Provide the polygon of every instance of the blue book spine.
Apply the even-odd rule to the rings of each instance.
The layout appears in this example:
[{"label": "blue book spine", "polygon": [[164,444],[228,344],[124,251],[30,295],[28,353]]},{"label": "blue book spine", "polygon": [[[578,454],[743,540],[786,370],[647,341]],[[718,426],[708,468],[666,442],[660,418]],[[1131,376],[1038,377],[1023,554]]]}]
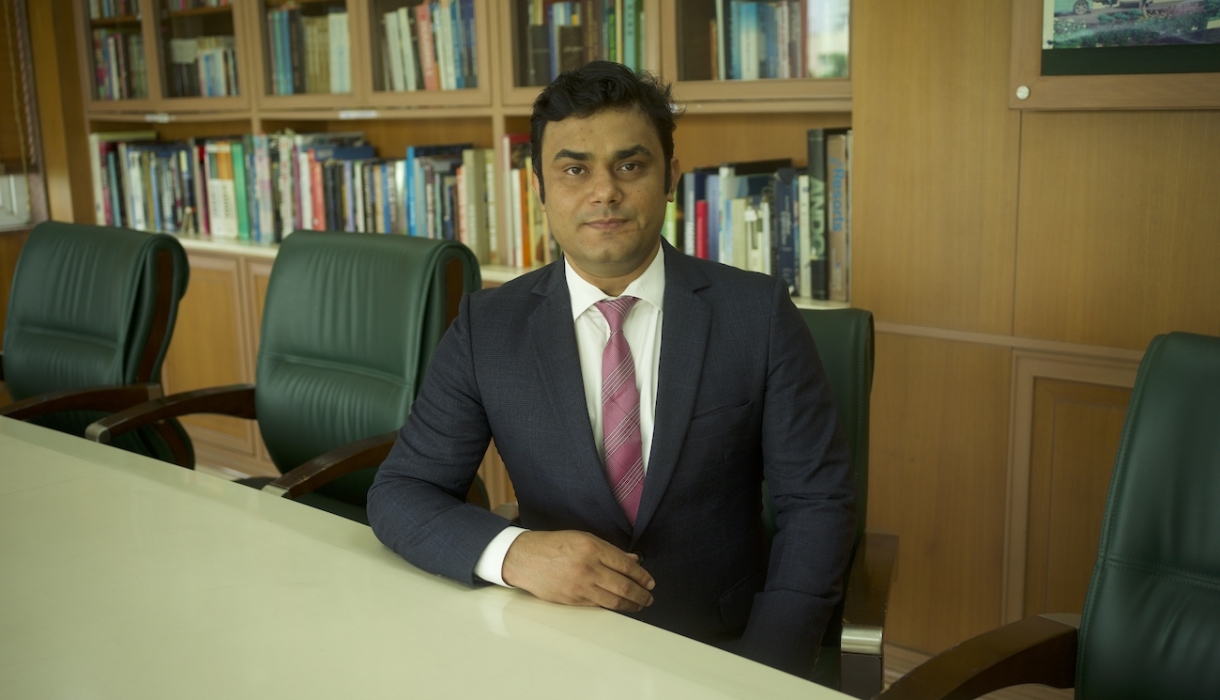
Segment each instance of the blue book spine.
[{"label": "blue book spine", "polygon": [[343,164],[344,190],[344,200],[346,215],[344,219],[344,231],[355,231],[355,198],[360,195],[354,192],[354,165],[353,161],[345,161]]},{"label": "blue book spine", "polygon": [[757,5],[757,23],[761,32],[760,37],[765,54],[760,72],[760,77],[768,79],[777,78],[779,73],[778,32],[775,15],[776,11],[774,6],[769,3],[761,3]]},{"label": "blue book spine", "polygon": [[552,81],[559,75],[560,56],[559,27],[567,23],[571,13],[567,11],[566,2],[558,2],[550,6],[551,13],[549,31],[549,41],[551,76]]},{"label": "blue book spine", "polygon": [[414,194],[415,146],[408,146],[406,153],[404,198],[406,218],[409,236],[418,236],[415,219],[416,209],[418,204],[415,200]]},{"label": "blue book spine", "polygon": [[742,43],[741,38],[743,23],[744,10],[742,6],[744,3],[738,0],[733,0],[730,5],[732,19],[729,24],[729,34],[726,40],[730,57],[729,66],[729,79],[742,80],[741,55]]},{"label": "blue book spine", "polygon": [[451,55],[452,59],[455,89],[465,89],[464,68],[464,63],[462,47],[464,42],[462,37],[463,33],[461,22],[460,4],[457,0],[453,0],[449,5],[448,9],[452,31],[450,33]]},{"label": "blue book spine", "polygon": [[720,261],[720,237],[721,233],[720,200],[720,176],[716,174],[708,174],[705,187],[708,213],[707,229],[708,233],[708,247],[707,254],[709,260]]},{"label": "blue book spine", "polygon": [[622,57],[621,63],[634,70],[638,69],[637,55],[638,51],[637,45],[638,41],[637,32],[637,0],[624,0],[622,21],[624,22]]}]

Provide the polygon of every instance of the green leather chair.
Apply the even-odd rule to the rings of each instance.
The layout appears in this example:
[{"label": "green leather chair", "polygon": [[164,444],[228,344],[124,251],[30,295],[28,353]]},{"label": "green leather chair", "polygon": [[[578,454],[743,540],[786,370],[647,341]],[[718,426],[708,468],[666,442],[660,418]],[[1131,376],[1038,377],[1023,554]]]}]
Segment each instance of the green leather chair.
[{"label": "green leather chair", "polygon": [[[892,534],[867,528],[869,418],[874,362],[874,334],[872,312],[855,308],[826,310],[801,309],[801,314],[813,336],[833,393],[850,450],[856,486],[857,529],[856,543],[844,588],[844,598],[827,628],[814,670],[813,681],[859,698],[871,697],[881,690],[884,670],[883,645],[885,617],[899,539]],[[763,517],[769,533],[774,534],[775,507],[764,489]]]},{"label": "green leather chair", "polygon": [[454,241],[354,233],[296,232],[283,241],[272,270],[265,301],[254,385],[236,385],[169,396],[117,414],[90,426],[89,436],[102,442],[152,421],[195,413],[215,413],[256,419],[269,455],[283,475],[277,479],[248,479],[241,482],[367,524],[366,495],[375,474],[409,412],[434,349],[456,312],[461,296],[480,287],[478,262],[466,247]]},{"label": "green leather chair", "polygon": [[[179,304],[188,284],[189,266],[181,244],[172,236],[113,228],[44,221],[32,230],[17,263],[9,303],[0,373],[14,402],[0,409],[0,414],[83,437],[87,425],[109,414],[161,396],[160,377],[162,363],[172,335]],[[178,422],[171,420],[150,425],[116,443],[118,447],[168,461],[191,459],[190,443]]]},{"label": "green leather chair", "polygon": [[879,697],[891,700],[974,698],[1010,685],[1037,683],[1060,688],[1075,687],[1075,698],[1114,700],[1214,700],[1220,693],[1220,338],[1183,333],[1156,336],[1142,360],[1126,419],[1111,480],[1098,554],[1082,615],[1050,615],[1027,618],[973,638],[921,665]]}]

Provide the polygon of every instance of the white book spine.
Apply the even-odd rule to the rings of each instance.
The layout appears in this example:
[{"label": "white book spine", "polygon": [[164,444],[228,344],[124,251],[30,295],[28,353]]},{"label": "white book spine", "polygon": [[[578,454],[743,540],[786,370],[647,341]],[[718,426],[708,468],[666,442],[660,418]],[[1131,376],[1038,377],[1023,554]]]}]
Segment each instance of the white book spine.
[{"label": "white book spine", "polygon": [[797,275],[799,283],[799,296],[806,298],[812,298],[812,284],[810,263],[812,250],[810,208],[810,177],[806,174],[798,175],[798,222]]},{"label": "white book spine", "polygon": [[396,12],[384,14],[383,23],[386,39],[386,49],[390,55],[389,61],[391,78],[391,86],[394,91],[405,91],[404,70],[404,62],[402,58],[402,46]]},{"label": "white book spine", "polygon": [[418,72],[415,57],[415,39],[410,31],[411,25],[408,8],[399,8],[396,13],[402,50],[401,58],[403,62],[404,86],[407,91],[415,91],[420,89],[416,77]]}]

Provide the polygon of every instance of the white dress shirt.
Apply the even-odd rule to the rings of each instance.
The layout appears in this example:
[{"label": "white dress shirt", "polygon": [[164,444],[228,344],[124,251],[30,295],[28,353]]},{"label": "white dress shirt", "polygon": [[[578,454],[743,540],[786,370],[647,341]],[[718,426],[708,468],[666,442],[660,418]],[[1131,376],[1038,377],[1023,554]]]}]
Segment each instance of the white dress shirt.
[{"label": "white dress shirt", "polygon": [[[665,283],[664,252],[659,250],[649,267],[623,291],[623,295],[638,298],[624,322],[623,332],[632,353],[640,399],[640,421],[643,468],[647,471],[654,425],[663,319],[663,304]],[[609,324],[594,304],[610,297],[578,275],[564,259],[563,263],[570,296],[578,351],[589,418],[598,454],[603,458],[602,403],[602,358],[610,333]],[[512,525],[493,538],[481,555],[474,570],[475,575],[488,582],[507,587],[502,577],[503,562],[509,548],[524,529]]]}]

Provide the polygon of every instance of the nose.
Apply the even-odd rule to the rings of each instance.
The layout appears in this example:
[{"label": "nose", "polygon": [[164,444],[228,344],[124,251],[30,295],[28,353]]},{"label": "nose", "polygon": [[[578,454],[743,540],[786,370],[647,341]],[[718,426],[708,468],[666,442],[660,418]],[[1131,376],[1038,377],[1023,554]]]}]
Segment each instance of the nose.
[{"label": "nose", "polygon": [[622,197],[622,192],[619,181],[615,176],[613,169],[603,169],[599,168],[593,170],[592,183],[590,193],[592,204],[609,205],[620,203]]}]

